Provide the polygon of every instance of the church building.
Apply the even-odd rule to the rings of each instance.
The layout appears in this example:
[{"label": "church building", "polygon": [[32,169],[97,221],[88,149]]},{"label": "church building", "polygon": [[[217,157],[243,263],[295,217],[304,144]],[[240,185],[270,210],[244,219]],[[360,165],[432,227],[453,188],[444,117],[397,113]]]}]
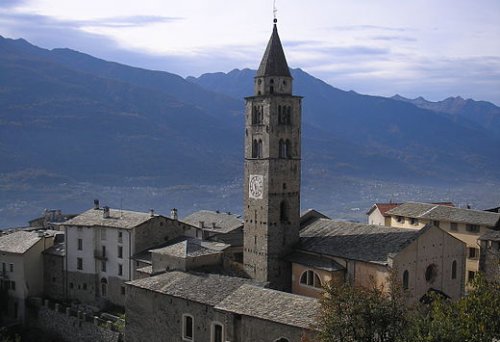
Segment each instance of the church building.
[{"label": "church building", "polygon": [[[465,267],[465,244],[435,225],[417,232],[335,221],[312,209],[300,216],[302,98],[293,94],[293,81],[278,33],[276,19],[271,36],[254,80],[254,94],[246,98],[244,135],[243,232],[242,243],[238,240],[239,234],[232,234],[229,240],[222,232],[215,234],[221,214],[204,212],[189,217],[191,225],[199,224],[202,234],[190,237],[212,242],[183,241],[150,251],[153,273],[127,283],[126,313],[127,321],[125,335],[127,341],[159,340],[168,335],[169,341],[247,341],[300,342],[306,337],[314,341],[322,287],[328,281],[340,284],[346,282],[361,286],[369,286],[373,277],[381,287],[387,285],[390,271],[394,270],[412,300],[417,300],[429,290],[437,290],[453,298],[462,296],[464,285],[462,280]],[[240,221],[231,219],[231,232],[241,232]],[[187,267],[187,260],[196,259],[197,267]],[[182,266],[169,264],[171,260],[182,261]],[[161,256],[162,264],[155,265],[155,258]],[[207,234],[207,220],[214,221]]]}]

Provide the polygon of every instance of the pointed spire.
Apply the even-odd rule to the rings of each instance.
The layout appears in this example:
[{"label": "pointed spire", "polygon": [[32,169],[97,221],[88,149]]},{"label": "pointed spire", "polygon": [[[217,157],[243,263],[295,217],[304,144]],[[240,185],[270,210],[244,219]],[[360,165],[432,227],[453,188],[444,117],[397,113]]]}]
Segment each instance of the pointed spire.
[{"label": "pointed spire", "polygon": [[276,24],[277,20],[274,18],[274,25],[272,34],[257,72],[256,77],[269,76],[284,76],[291,77],[291,76],[281,42],[278,33]]}]

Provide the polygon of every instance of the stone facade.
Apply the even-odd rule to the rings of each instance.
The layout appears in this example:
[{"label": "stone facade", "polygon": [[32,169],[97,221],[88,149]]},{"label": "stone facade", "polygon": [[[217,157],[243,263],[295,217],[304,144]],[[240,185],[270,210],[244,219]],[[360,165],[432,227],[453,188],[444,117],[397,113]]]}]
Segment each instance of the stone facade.
[{"label": "stone facade", "polygon": [[69,299],[77,301],[81,303],[94,303],[96,299],[96,295],[98,290],[97,280],[97,276],[95,274],[79,272],[66,271],[66,282],[65,286],[66,288],[65,292]]},{"label": "stone facade", "polygon": [[492,281],[500,281],[500,231],[493,231],[480,237],[481,250],[479,266],[479,269],[483,274],[487,280]]},{"label": "stone facade", "polygon": [[[126,322],[125,333],[126,341],[163,341],[167,335],[169,341],[201,341],[222,342],[226,341],[237,342],[274,341],[284,337],[289,341],[300,342],[303,335],[314,336],[314,324],[319,308],[319,302],[314,299],[259,287],[247,279],[210,274],[188,273],[173,271],[147,279],[136,280],[128,283],[126,307]],[[192,323],[192,328],[186,337],[186,316]],[[216,326],[220,329],[216,335]]]},{"label": "stone facade", "polygon": [[64,255],[54,254],[50,253],[43,253],[44,284],[44,295],[52,299],[61,301],[66,299],[66,273],[64,269]]},{"label": "stone facade", "polygon": [[290,290],[291,269],[290,264],[283,259],[291,250],[298,240],[300,208],[301,140],[301,97],[292,96],[292,81],[275,24],[273,32],[255,79],[255,87],[254,96],[246,98],[245,124],[244,207],[244,263],[247,274],[256,280],[269,282],[271,287],[284,290]]},{"label": "stone facade", "polygon": [[[183,315],[187,314],[192,316],[194,325],[193,333],[195,341],[211,341],[211,326],[212,322],[225,322],[225,317],[223,313],[218,312],[208,305],[198,303],[183,299],[151,292],[145,289],[130,287],[128,289],[126,309],[127,313],[126,317],[125,340],[129,342],[156,341],[164,341],[166,336],[168,336],[168,341],[175,342],[181,342],[185,341],[182,334]],[[234,341],[233,336],[226,336],[224,341]]]}]

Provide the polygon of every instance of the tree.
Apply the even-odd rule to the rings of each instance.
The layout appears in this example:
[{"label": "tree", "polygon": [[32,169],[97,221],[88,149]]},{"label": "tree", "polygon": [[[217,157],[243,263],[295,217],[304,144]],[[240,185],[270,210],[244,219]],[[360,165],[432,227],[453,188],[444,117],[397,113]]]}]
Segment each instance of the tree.
[{"label": "tree", "polygon": [[480,274],[474,281],[468,295],[455,302],[441,298],[435,297],[431,304],[427,306],[421,306],[411,313],[410,321],[409,340],[417,342],[489,342],[500,339],[500,283],[496,281],[488,281]]},{"label": "tree", "polygon": [[389,342],[404,341],[407,328],[406,311],[403,292],[399,286],[392,286],[387,292],[383,287],[379,287],[372,279],[370,287],[366,288],[360,287],[354,287],[348,284],[336,285],[332,283],[326,284],[324,295],[321,301],[321,314],[319,322],[320,328],[320,341],[325,342]]}]

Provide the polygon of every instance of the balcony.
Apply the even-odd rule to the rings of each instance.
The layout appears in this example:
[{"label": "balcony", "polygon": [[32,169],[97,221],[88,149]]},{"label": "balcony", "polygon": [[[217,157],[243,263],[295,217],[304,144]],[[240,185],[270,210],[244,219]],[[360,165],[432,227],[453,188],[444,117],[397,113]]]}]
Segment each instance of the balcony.
[{"label": "balcony", "polygon": [[107,260],[107,258],[106,253],[102,253],[104,252],[100,250],[94,250],[94,256],[96,259],[103,260]]}]

